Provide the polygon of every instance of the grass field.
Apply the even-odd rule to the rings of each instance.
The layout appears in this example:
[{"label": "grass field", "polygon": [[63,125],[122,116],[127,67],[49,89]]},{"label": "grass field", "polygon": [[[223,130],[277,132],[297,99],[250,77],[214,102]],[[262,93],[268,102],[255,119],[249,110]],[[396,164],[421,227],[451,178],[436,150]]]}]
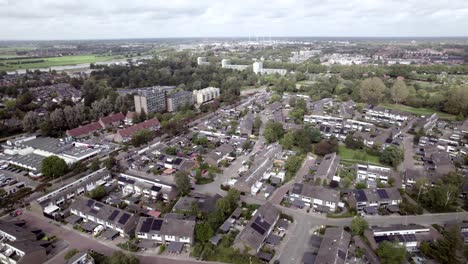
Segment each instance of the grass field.
[{"label": "grass field", "polygon": [[379,160],[379,156],[370,155],[365,152],[366,151],[360,150],[356,150],[350,149],[343,145],[339,145],[339,155],[341,158],[342,162],[355,164],[356,163],[364,162],[377,165],[381,165],[380,161]]},{"label": "grass field", "polygon": [[438,116],[442,119],[450,120],[454,120],[456,116],[445,113],[432,110],[434,109],[424,108],[415,108],[408,106],[398,104],[383,104],[379,105],[381,106],[388,109],[406,112],[416,115],[420,116],[425,115],[423,116],[431,115],[436,112]]},{"label": "grass field", "polygon": [[77,56],[68,56],[47,58],[43,58],[25,59],[25,61],[36,60],[44,60],[44,62],[32,63],[17,64],[9,65],[6,63],[11,62],[21,62],[22,60],[14,59],[16,60],[8,60],[0,61],[3,65],[0,64],[0,71],[12,71],[20,69],[48,68],[50,67],[57,66],[73,65],[106,61],[117,59],[120,57],[118,56],[106,56],[84,55],[79,55]]}]

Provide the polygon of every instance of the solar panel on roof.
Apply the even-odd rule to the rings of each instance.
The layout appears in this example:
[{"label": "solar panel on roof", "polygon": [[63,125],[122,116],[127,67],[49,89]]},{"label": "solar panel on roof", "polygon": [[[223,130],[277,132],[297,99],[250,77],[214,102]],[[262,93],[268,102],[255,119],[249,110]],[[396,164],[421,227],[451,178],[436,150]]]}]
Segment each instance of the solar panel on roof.
[{"label": "solar panel on roof", "polygon": [[362,202],[367,201],[367,198],[363,190],[356,190],[355,193],[355,197],[358,202]]},{"label": "solar panel on roof", "polygon": [[254,222],[260,226],[265,230],[268,230],[270,228],[270,224],[262,219],[261,217],[257,217]]},{"label": "solar panel on roof", "polygon": [[374,238],[376,242],[376,243],[380,243],[384,241],[389,241],[389,237],[385,235],[383,236],[375,236]]},{"label": "solar panel on roof", "polygon": [[96,203],[95,206],[99,208],[102,208],[104,205],[100,203]]},{"label": "solar panel on roof", "polygon": [[347,259],[346,258],[346,253],[344,251],[340,250],[338,250],[338,257],[343,260]]},{"label": "solar panel on roof", "polygon": [[91,209],[90,212],[90,214],[96,214],[99,212],[97,210],[93,209]]},{"label": "solar panel on roof", "polygon": [[153,185],[151,188],[151,190],[158,192],[161,190],[161,187]]},{"label": "solar panel on roof", "polygon": [[95,201],[90,199],[90,200],[87,201],[87,206],[90,207],[95,203]]},{"label": "solar panel on roof", "polygon": [[140,232],[146,233],[150,231],[152,222],[153,221],[149,218],[144,221],[143,221],[142,225],[140,229]]},{"label": "solar panel on roof", "polygon": [[180,164],[182,161],[182,159],[178,158],[174,161],[174,164],[179,165],[180,165]]},{"label": "solar panel on roof", "polygon": [[387,193],[384,189],[377,189],[377,192],[380,198],[383,199],[388,199],[389,197]]},{"label": "solar panel on roof", "polygon": [[133,184],[135,183],[135,180],[129,179],[125,180],[128,182],[126,183]]},{"label": "solar panel on roof", "polygon": [[126,224],[126,223],[130,217],[130,214],[124,213],[120,218],[118,222],[118,223],[123,225]]},{"label": "solar panel on roof", "polygon": [[260,226],[254,222],[255,223],[251,223],[253,224],[251,225],[253,229],[262,235],[267,231],[265,230]]},{"label": "solar panel on roof", "polygon": [[154,230],[159,231],[161,228],[163,221],[163,220],[158,219],[154,219],[151,227],[151,230]]},{"label": "solar panel on roof", "polygon": [[114,210],[110,216],[109,216],[108,220],[113,221],[114,221],[118,214],[119,214],[119,210]]},{"label": "solar panel on roof", "polygon": [[120,182],[126,182],[126,178],[124,177],[119,177],[118,180]]}]

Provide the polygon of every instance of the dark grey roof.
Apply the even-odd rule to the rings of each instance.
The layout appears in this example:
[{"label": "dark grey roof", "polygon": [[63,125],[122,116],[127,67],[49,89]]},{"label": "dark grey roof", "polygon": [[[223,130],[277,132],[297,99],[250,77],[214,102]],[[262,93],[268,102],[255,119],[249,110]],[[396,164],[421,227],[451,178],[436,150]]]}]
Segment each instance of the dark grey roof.
[{"label": "dark grey roof", "polygon": [[36,235],[33,233],[28,229],[24,227],[24,221],[10,222],[4,221],[0,221],[0,230],[5,233],[16,238],[16,240],[20,240],[35,239]]},{"label": "dark grey roof", "polygon": [[274,256],[270,253],[264,252],[258,252],[257,255],[258,258],[262,260],[268,261],[269,262],[273,257]]},{"label": "dark grey roof", "polygon": [[339,191],[331,189],[320,187],[322,186],[316,186],[310,183],[295,183],[292,190],[291,191],[292,194],[295,194],[300,195],[306,197],[319,199],[325,201],[337,203],[338,202],[340,198]]},{"label": "dark grey roof", "polygon": [[184,246],[184,243],[180,242],[171,241],[167,248],[168,253],[169,252],[176,253],[180,253],[182,250]]},{"label": "dark grey roof", "polygon": [[218,245],[221,240],[222,239],[220,235],[216,235],[214,236],[211,238],[210,238],[209,242],[213,244],[214,245]]},{"label": "dark grey roof", "polygon": [[279,245],[281,241],[281,237],[277,235],[273,234],[269,234],[271,235],[268,235],[265,241],[268,244],[275,245]]},{"label": "dark grey roof", "polygon": [[66,218],[65,219],[66,222],[71,224],[73,225],[77,223],[82,220],[82,217],[77,215],[73,215],[73,214],[68,217]]},{"label": "dark grey roof", "polygon": [[316,255],[311,252],[305,252],[303,255],[302,262],[305,264],[315,264],[316,256]]},{"label": "dark grey roof", "polygon": [[325,155],[317,170],[315,175],[319,177],[323,177],[331,180],[336,174],[338,168],[340,163],[340,158],[336,153],[333,153]]},{"label": "dark grey roof", "polygon": [[287,229],[289,226],[289,222],[285,219],[279,219],[277,223],[277,227],[284,229]]},{"label": "dark grey roof", "polygon": [[82,225],[83,229],[89,232],[95,231],[94,230],[99,224],[89,220],[87,222]]},{"label": "dark grey roof", "polygon": [[322,242],[322,237],[321,237],[317,235],[312,235],[310,239],[310,245],[315,248],[319,248]]},{"label": "dark grey roof", "polygon": [[139,244],[138,242],[138,247],[141,248],[153,248],[155,246],[155,242],[151,240],[147,240],[143,239],[144,240],[140,240]]},{"label": "dark grey roof", "polygon": [[321,245],[316,258],[316,263],[331,264],[344,264],[346,260],[347,253],[349,244],[350,243],[351,235],[342,228],[327,228],[324,235]]},{"label": "dark grey roof", "polygon": [[240,245],[244,246],[244,244],[248,246],[256,251],[258,251],[269,232],[272,229],[280,215],[280,211],[269,202],[267,202],[261,206],[253,216],[247,225],[236,238],[235,243],[237,245],[240,247]]},{"label": "dark grey roof", "polygon": [[111,240],[118,236],[119,234],[119,232],[110,228],[107,228],[102,234],[101,236],[105,238],[106,239]]},{"label": "dark grey roof", "polygon": [[73,204],[69,208],[85,214],[93,216],[101,220],[112,223],[119,227],[126,227],[129,223],[133,223],[136,217],[133,214],[112,206],[84,197],[78,197]]},{"label": "dark grey roof", "polygon": [[183,237],[193,237],[194,232],[195,228],[195,221],[178,219],[161,219],[150,217],[141,217],[137,225],[136,230],[137,233],[142,233],[155,234],[176,236]]}]

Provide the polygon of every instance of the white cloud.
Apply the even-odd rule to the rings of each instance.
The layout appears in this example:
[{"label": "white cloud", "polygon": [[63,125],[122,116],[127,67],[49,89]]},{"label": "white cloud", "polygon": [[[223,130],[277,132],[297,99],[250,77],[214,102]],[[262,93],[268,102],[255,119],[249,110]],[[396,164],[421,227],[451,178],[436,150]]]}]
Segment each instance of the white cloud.
[{"label": "white cloud", "polygon": [[468,1],[462,0],[395,0],[391,1],[375,0],[260,0],[253,1],[241,0],[160,0],[154,1],[138,0],[0,0],[0,39],[75,39],[108,38],[165,37],[193,37],[266,35],[280,36],[464,36],[468,27]]}]

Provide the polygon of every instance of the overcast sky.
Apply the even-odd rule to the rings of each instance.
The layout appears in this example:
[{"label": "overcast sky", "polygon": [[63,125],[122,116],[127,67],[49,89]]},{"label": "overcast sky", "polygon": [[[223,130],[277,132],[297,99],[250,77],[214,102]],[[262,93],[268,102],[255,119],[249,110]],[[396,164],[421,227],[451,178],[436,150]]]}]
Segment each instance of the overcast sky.
[{"label": "overcast sky", "polygon": [[0,40],[43,39],[84,39],[129,38],[193,37],[253,36],[257,35],[270,36],[374,36],[378,37],[391,36],[468,36],[468,0],[160,0],[0,0]]}]

